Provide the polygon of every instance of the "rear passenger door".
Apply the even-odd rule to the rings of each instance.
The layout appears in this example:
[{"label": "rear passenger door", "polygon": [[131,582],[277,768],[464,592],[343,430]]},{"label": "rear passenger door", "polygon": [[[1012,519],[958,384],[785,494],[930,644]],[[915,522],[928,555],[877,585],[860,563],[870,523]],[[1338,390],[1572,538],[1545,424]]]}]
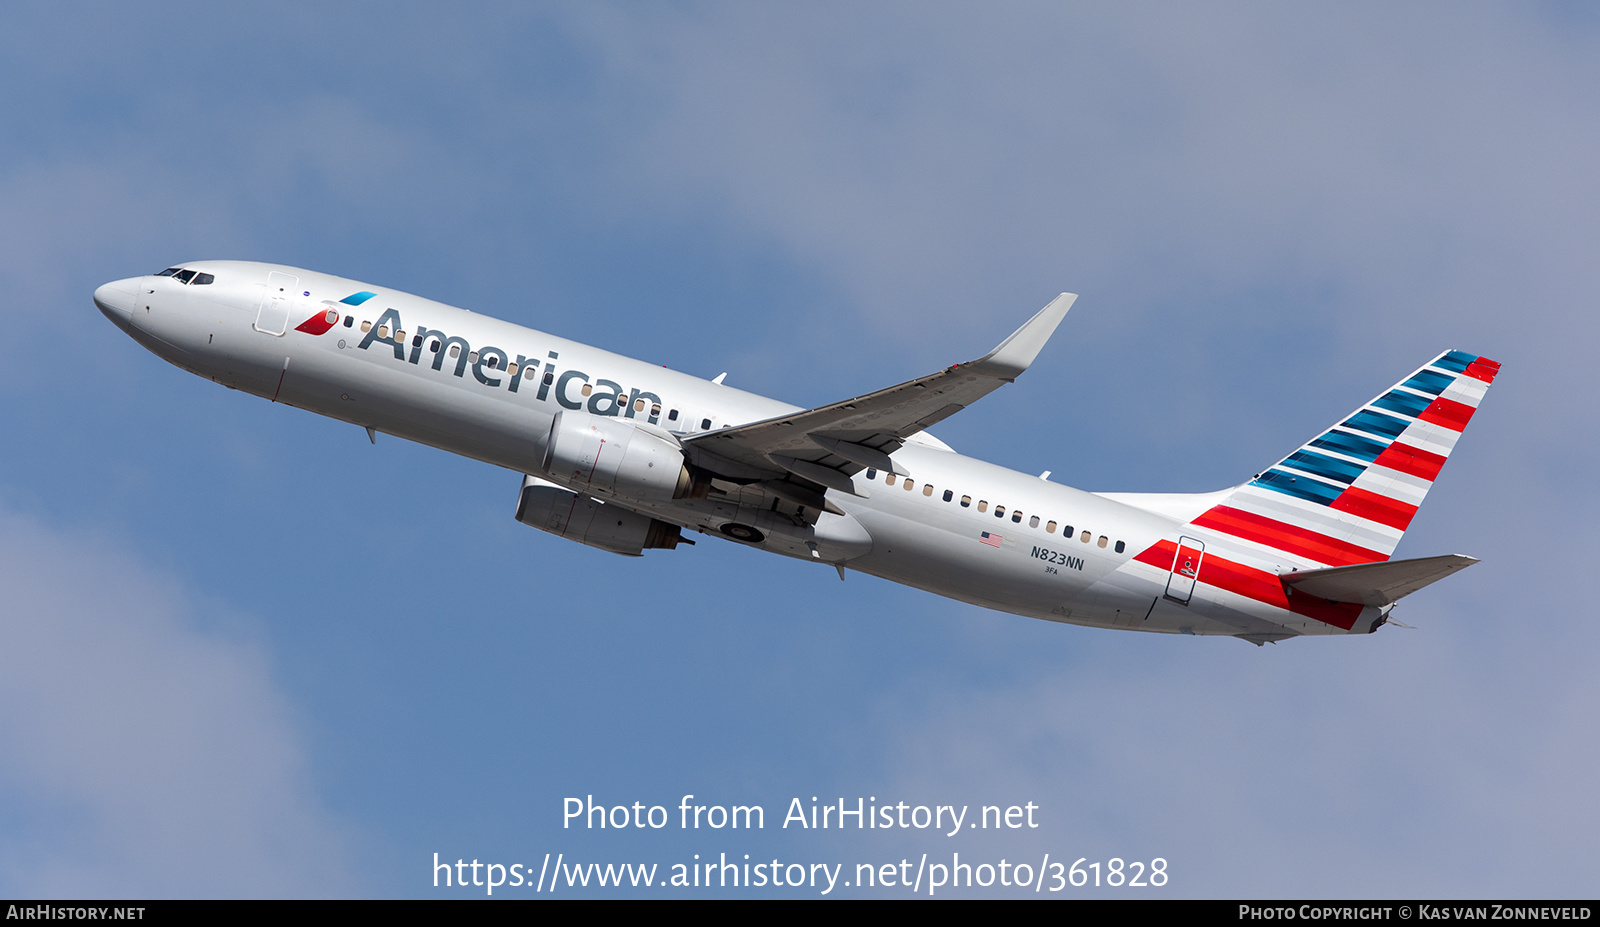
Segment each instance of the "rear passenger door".
[{"label": "rear passenger door", "polygon": [[1199,573],[1204,551],[1203,541],[1188,537],[1180,537],[1178,543],[1165,594],[1167,598],[1183,604],[1189,604]]}]

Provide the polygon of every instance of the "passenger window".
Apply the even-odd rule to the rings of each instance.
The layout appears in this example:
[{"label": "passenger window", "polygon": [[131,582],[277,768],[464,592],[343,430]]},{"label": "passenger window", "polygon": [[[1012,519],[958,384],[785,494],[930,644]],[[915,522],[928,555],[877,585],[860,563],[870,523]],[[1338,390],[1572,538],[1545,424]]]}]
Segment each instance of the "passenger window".
[{"label": "passenger window", "polygon": [[652,404],[650,414],[652,418],[659,418],[662,410],[660,404]]},{"label": "passenger window", "polygon": [[[1019,511],[1013,511],[1012,518],[1013,523],[1020,523],[1022,519],[1022,513]],[[1036,525],[1037,518],[1034,519]]]},{"label": "passenger window", "polygon": [[423,341],[423,336],[419,333],[413,337],[412,344],[413,347],[420,347]]},{"label": "passenger window", "polygon": [[435,340],[430,343],[430,351],[433,353],[438,353],[441,349],[442,345],[439,340]]},{"label": "passenger window", "polygon": [[930,484],[925,484],[923,490],[923,495],[926,497],[932,497],[935,488]]},{"label": "passenger window", "polygon": [[591,395],[593,391],[592,385],[587,383],[582,386],[580,392],[582,396],[587,397]]},{"label": "passenger window", "polygon": [[1005,514],[1006,508],[1002,505],[1000,506],[996,506],[994,514],[998,518],[1003,518]]},{"label": "passenger window", "polygon": [[977,508],[980,513],[987,511],[988,504],[986,500],[979,500]]},{"label": "passenger window", "polygon": [[895,482],[895,473],[886,471],[885,476],[885,483],[889,486],[893,486]]},{"label": "passenger window", "polygon": [[1052,520],[1047,523],[1046,528],[1047,533],[1054,534],[1057,528],[1057,521]]},{"label": "passenger window", "polygon": [[1084,530],[1081,534],[1080,540],[1084,543],[1090,543],[1092,535],[1090,531]]},{"label": "passenger window", "polygon": [[363,321],[361,324],[361,329],[363,333],[369,333],[373,324],[369,321]]},{"label": "passenger window", "polygon": [[903,488],[907,491],[913,490],[915,485],[913,479],[907,478],[904,482]]},{"label": "passenger window", "polygon": [[1062,536],[1065,538],[1070,538],[1073,534],[1073,527],[1069,525],[1070,526],[1065,526],[1062,530]]},{"label": "passenger window", "polygon": [[378,326],[378,338],[383,339],[388,337],[388,328],[385,324]]},{"label": "passenger window", "polygon": [[1100,536],[1097,542],[1097,546],[1102,549],[1106,548],[1108,544],[1108,540],[1107,536]]},{"label": "passenger window", "polygon": [[635,413],[644,412],[646,405],[646,401],[641,398],[635,400],[634,407]]},{"label": "passenger window", "polygon": [[961,507],[970,507],[971,503],[971,497],[967,495],[962,495],[960,502]]},{"label": "passenger window", "polygon": [[206,273],[199,273],[192,282],[192,285],[208,285],[214,282],[214,275]]},{"label": "passenger window", "polygon": [[488,360],[486,366],[492,370],[494,369],[498,369],[498,365],[500,358],[497,356],[491,356]]},{"label": "passenger window", "polygon": [[175,275],[175,279],[187,285],[194,276],[196,272],[189,270],[182,270]]},{"label": "passenger window", "polygon": [[953,498],[953,492],[949,490],[944,491],[942,498],[944,502],[949,503]]},{"label": "passenger window", "polygon": [[677,421],[679,413],[675,408],[669,412],[668,419],[670,421]]},{"label": "passenger window", "polygon": [[515,378],[519,372],[519,367],[515,362],[511,362],[508,366],[507,372],[510,377]]},{"label": "passenger window", "polygon": [[702,430],[706,430],[710,429],[711,425],[711,419],[707,418],[703,419],[700,426]]},{"label": "passenger window", "polygon": [[1119,554],[1124,553],[1125,549],[1125,542],[1120,540],[1115,543],[1115,552]]},{"label": "passenger window", "polygon": [[461,352],[461,346],[458,344],[452,344],[449,350],[449,356],[453,358],[459,357]]},{"label": "passenger window", "polygon": [[354,323],[354,316],[347,316],[344,323],[346,328],[352,327]]},{"label": "passenger window", "polygon": [[1039,525],[1041,519],[1037,516],[1030,517],[1029,526],[1031,528],[1037,528]]},{"label": "passenger window", "polygon": [[395,338],[397,342],[403,343],[405,339],[405,332],[402,330],[397,330],[395,334]]},{"label": "passenger window", "polygon": [[542,383],[546,386],[553,384],[555,379],[553,372],[545,372]]},{"label": "passenger window", "polygon": [[868,468],[866,472],[865,478],[870,481],[875,480],[877,476],[877,470],[874,468]]},{"label": "passenger window", "polygon": [[468,357],[469,363],[476,364],[479,359],[479,352],[475,351],[470,351]]}]

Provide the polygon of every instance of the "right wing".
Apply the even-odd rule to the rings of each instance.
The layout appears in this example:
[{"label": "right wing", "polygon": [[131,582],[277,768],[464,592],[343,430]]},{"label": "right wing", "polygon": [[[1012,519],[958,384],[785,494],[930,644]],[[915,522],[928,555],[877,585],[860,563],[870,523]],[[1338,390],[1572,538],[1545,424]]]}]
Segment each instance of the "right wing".
[{"label": "right wing", "polygon": [[993,350],[977,360],[852,399],[744,425],[698,435],[682,441],[693,464],[722,478],[742,483],[760,482],[774,494],[805,505],[837,512],[822,496],[825,488],[856,495],[849,476],[869,467],[909,475],[889,458],[911,436],[957,412],[1020,375],[1032,363],[1077,297],[1063,292]]}]

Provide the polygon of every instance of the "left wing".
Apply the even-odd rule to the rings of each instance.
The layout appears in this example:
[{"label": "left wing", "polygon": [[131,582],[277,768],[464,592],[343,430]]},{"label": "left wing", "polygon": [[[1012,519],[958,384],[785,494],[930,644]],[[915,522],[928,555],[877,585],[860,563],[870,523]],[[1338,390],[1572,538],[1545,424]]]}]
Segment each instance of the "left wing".
[{"label": "left wing", "polygon": [[762,421],[699,435],[682,441],[693,464],[721,477],[742,483],[761,482],[771,493],[802,505],[839,512],[821,496],[824,488],[857,495],[849,476],[869,467],[908,476],[908,472],[890,459],[908,437],[944,419],[1014,379],[1029,367],[1077,297],[1064,292],[981,359],[848,400]]}]

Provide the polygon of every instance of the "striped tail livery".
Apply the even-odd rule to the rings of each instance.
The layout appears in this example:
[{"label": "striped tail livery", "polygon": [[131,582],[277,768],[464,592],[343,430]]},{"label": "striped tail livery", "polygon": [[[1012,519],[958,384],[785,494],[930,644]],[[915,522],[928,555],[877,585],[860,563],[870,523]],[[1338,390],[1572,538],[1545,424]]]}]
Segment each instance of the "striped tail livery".
[{"label": "striped tail livery", "polygon": [[[1203,587],[1222,604],[1236,597],[1271,606],[1291,613],[1280,622],[1299,634],[1369,632],[1383,624],[1397,599],[1477,561],[1459,554],[1395,561],[1389,559],[1446,460],[1498,372],[1499,363],[1452,349],[1447,351],[1194,517],[1176,543],[1164,540],[1141,554],[1139,561],[1169,573],[1165,598],[1185,605]],[[1258,644],[1295,635],[1266,632],[1238,635]]]}]

